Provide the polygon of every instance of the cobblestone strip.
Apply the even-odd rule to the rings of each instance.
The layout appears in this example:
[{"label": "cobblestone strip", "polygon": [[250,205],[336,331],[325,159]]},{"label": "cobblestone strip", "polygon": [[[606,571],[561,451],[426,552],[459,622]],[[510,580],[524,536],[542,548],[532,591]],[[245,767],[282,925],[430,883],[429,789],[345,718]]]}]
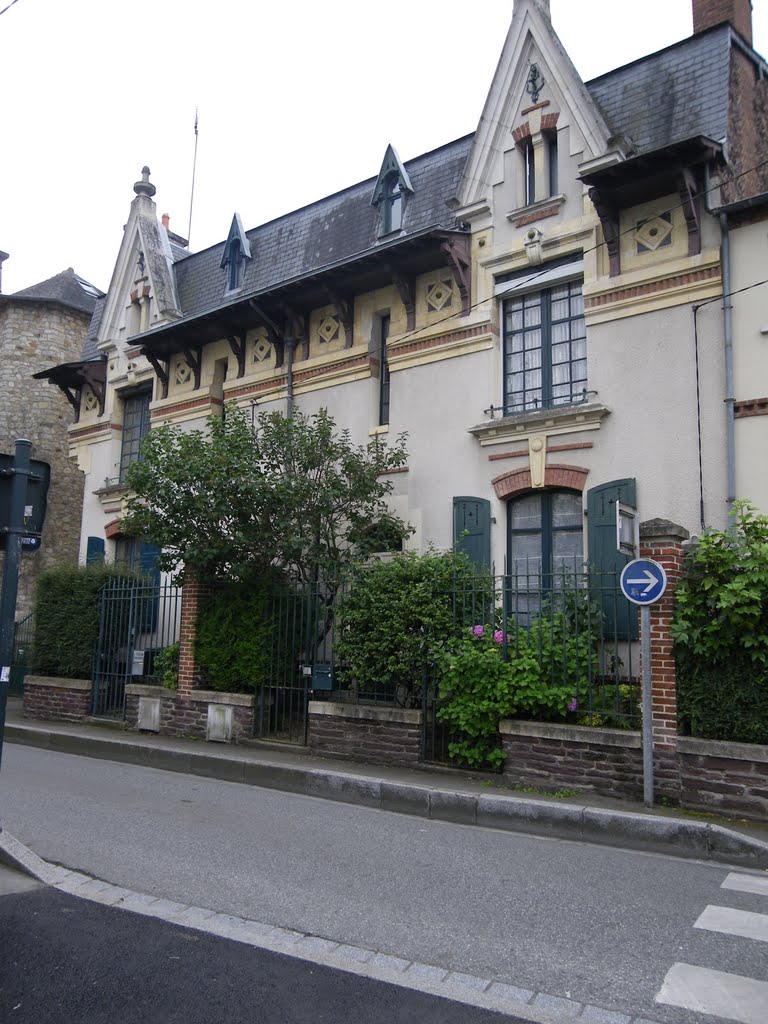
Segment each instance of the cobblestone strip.
[{"label": "cobblestone strip", "polygon": [[342,943],[333,940],[177,902],[125,889],[75,871],[58,870],[55,889],[109,906],[134,912],[274,952],[282,953],[315,963],[471,1005],[507,1013],[538,1024],[563,1024],[576,1021],[582,1024],[660,1024],[655,1021],[626,1014],[485,978]]}]

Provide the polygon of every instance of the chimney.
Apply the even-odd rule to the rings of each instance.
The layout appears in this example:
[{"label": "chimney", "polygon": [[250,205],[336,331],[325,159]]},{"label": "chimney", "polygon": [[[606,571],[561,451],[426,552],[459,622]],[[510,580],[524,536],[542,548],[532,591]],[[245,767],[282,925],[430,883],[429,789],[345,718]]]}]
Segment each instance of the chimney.
[{"label": "chimney", "polygon": [[752,46],[752,0],[692,0],[693,14],[693,32],[698,33],[723,22],[729,22],[746,40]]},{"label": "chimney", "polygon": [[169,220],[170,222],[169,214],[163,213],[161,218],[164,229],[167,231],[169,230]]}]

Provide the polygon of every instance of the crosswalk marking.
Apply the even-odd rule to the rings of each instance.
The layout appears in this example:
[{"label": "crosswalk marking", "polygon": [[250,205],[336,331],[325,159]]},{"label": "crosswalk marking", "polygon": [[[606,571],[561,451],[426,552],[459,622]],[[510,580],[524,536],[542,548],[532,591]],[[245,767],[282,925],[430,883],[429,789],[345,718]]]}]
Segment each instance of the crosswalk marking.
[{"label": "crosswalk marking", "polygon": [[723,1017],[744,1024],[765,1024],[768,1004],[768,983],[745,977],[681,963],[675,963],[667,974],[661,989],[655,998],[656,1002]]},{"label": "crosswalk marking", "polygon": [[768,876],[762,876],[746,874],[735,872],[730,872],[720,887],[722,888],[768,896]]},{"label": "crosswalk marking", "polygon": [[695,923],[693,927],[768,942],[768,915],[751,912],[722,906],[708,905]]}]

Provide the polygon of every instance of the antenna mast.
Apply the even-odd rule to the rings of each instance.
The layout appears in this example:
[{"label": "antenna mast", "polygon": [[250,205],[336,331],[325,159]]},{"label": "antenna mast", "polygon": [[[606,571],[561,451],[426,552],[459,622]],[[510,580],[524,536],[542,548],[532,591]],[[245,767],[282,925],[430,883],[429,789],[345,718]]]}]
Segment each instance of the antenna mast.
[{"label": "antenna mast", "polygon": [[190,199],[189,219],[187,235],[188,245],[191,238],[191,232],[192,214],[194,195],[198,140],[198,108],[196,107],[195,113],[194,130],[195,138],[193,164],[191,192]]}]

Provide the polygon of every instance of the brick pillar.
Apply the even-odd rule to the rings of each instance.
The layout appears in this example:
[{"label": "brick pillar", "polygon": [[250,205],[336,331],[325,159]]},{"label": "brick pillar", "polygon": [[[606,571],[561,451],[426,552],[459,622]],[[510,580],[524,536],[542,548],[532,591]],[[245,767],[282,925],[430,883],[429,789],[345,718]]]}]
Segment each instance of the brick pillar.
[{"label": "brick pillar", "polygon": [[640,524],[640,557],[653,559],[664,567],[667,577],[667,588],[661,600],[650,606],[651,636],[651,663],[654,769],[657,790],[675,796],[679,794],[679,780],[676,755],[678,734],[676,668],[672,652],[672,641],[670,627],[673,612],[675,592],[682,575],[684,551],[683,545],[690,535],[683,527],[662,518]]},{"label": "brick pillar", "polygon": [[202,582],[190,575],[185,580],[182,590],[180,624],[180,640],[178,686],[178,700],[191,700],[193,690],[199,683],[199,669],[194,658],[195,626],[199,608],[213,592],[213,587],[210,583]]}]

